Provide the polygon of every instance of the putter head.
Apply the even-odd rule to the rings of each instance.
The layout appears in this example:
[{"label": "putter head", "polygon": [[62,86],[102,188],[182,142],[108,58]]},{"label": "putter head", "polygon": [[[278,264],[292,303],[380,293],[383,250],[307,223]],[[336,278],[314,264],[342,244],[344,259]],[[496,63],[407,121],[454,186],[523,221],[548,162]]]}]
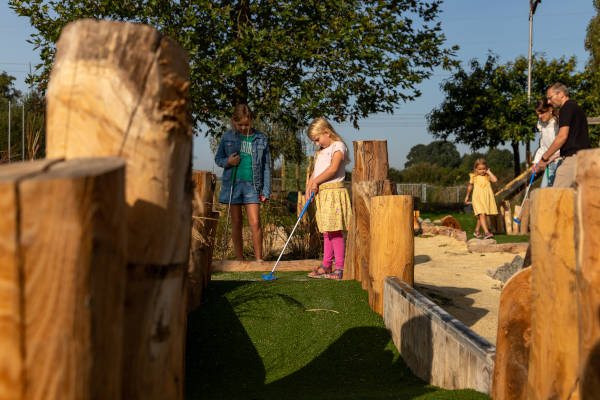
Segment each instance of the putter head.
[{"label": "putter head", "polygon": [[274,276],[273,273],[268,273],[270,274],[262,274],[262,279],[268,281],[272,281],[277,280],[277,277]]},{"label": "putter head", "polygon": [[520,218],[513,218],[513,221],[520,225],[521,223]]}]

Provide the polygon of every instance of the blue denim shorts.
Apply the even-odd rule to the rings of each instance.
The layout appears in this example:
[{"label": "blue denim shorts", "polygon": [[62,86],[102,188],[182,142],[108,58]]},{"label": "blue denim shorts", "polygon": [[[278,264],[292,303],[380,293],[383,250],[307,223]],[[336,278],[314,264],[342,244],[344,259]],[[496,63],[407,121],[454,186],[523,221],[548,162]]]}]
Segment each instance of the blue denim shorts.
[{"label": "blue denim shorts", "polygon": [[[260,199],[258,194],[254,186],[253,182],[244,181],[236,180],[234,186],[232,196],[231,204],[251,204],[260,203]],[[230,192],[230,187],[223,187],[220,192],[219,201],[221,203],[228,204],[229,200]]]}]

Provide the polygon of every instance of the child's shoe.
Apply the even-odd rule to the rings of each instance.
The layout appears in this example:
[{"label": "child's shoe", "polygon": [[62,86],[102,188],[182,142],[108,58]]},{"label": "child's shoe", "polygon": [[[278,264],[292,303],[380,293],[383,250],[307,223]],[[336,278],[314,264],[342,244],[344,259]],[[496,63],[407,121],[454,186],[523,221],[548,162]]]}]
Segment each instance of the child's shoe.
[{"label": "child's shoe", "polygon": [[333,280],[342,280],[343,278],[343,269],[337,269],[336,267],[335,271],[329,274],[328,279]]},{"label": "child's shoe", "polygon": [[491,232],[487,232],[486,234],[485,232],[484,239],[486,239],[493,238],[494,236]]},{"label": "child's shoe", "polygon": [[473,234],[474,237],[479,239],[483,238],[483,235],[478,231],[474,231]]},{"label": "child's shoe", "polygon": [[326,267],[322,265],[321,266],[314,270],[310,272],[307,276],[313,278],[322,278],[326,277],[331,273],[332,269],[331,267]]}]

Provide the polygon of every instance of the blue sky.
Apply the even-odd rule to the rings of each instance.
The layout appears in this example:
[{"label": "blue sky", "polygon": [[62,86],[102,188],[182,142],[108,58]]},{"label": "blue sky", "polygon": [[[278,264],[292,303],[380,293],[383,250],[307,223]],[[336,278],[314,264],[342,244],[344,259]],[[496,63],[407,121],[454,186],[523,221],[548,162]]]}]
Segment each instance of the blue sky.
[{"label": "blue sky", "polygon": [[[528,56],[528,22],[529,0],[446,0],[442,6],[441,23],[449,45],[459,44],[458,58],[464,62],[474,58],[485,60],[489,50],[500,56],[502,62],[510,61],[519,56]],[[350,147],[353,140],[388,140],[389,165],[402,170],[408,152],[412,146],[421,143],[426,144],[435,139],[426,130],[425,115],[442,102],[443,94],[439,88],[441,82],[450,76],[446,71],[436,71],[432,78],[419,86],[422,96],[413,102],[400,105],[394,114],[374,115],[360,122],[360,130],[356,130],[349,124],[335,125],[336,129]],[[542,0],[537,9],[534,20],[533,50],[550,58],[577,56],[579,68],[583,68],[588,56],[584,49],[584,41],[588,22],[595,13],[591,0]],[[39,57],[27,40],[33,31],[26,18],[18,17],[7,5],[7,0],[0,0],[0,71],[6,71],[18,78],[17,89],[27,90],[24,80],[30,63],[34,66],[39,62]],[[221,170],[214,163],[206,137],[196,137],[194,141],[194,168],[212,170],[220,176]],[[461,145],[459,149],[461,153],[470,152],[469,147]],[[538,144],[532,143],[532,150],[536,148]]]}]

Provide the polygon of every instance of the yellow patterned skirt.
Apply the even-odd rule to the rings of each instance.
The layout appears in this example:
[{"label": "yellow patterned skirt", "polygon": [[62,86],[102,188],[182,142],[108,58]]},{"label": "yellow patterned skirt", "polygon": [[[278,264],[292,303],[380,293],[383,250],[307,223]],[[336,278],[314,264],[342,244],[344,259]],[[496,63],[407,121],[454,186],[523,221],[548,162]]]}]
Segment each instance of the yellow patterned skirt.
[{"label": "yellow patterned skirt", "polygon": [[348,230],[350,218],[352,213],[350,200],[348,192],[344,186],[344,182],[336,182],[332,183],[319,185],[319,193],[315,196],[316,210],[316,217],[318,228],[320,232],[329,232],[343,230]]}]

